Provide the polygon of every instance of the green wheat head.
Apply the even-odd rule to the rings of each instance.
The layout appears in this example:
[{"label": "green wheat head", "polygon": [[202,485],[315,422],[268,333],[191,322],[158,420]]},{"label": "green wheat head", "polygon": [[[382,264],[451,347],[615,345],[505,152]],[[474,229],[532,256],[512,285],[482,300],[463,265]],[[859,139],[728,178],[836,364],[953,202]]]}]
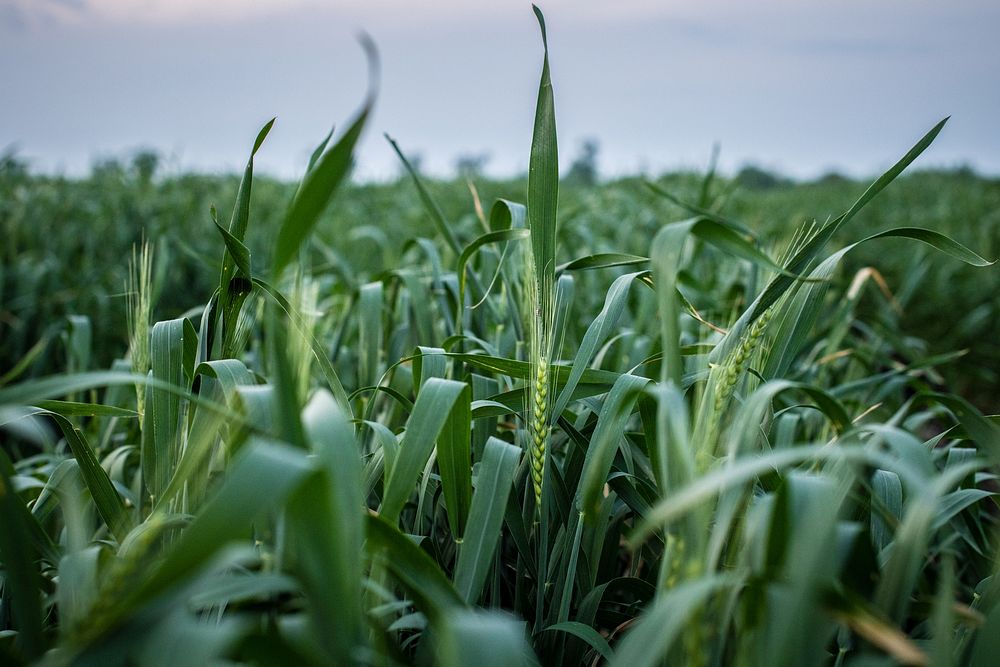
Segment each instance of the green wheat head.
[{"label": "green wheat head", "polygon": [[551,430],[548,424],[547,412],[548,408],[548,361],[544,356],[540,356],[535,363],[534,380],[531,389],[531,402],[529,420],[529,427],[532,482],[535,496],[536,507],[540,507],[543,487],[547,444]]},{"label": "green wheat head", "polygon": [[528,400],[525,418],[527,426],[527,449],[530,459],[530,467],[536,507],[536,512],[540,510],[545,473],[547,448],[551,433],[550,366],[553,351],[554,301],[554,290],[552,285],[539,285],[535,278],[533,253],[529,251],[525,253],[524,270],[528,311],[525,315],[528,320],[530,375],[528,385]]},{"label": "green wheat head", "polygon": [[[151,367],[150,344],[150,325],[152,305],[152,255],[148,241],[143,241],[140,248],[133,247],[130,261],[126,287],[127,306],[126,313],[129,347],[129,355],[132,373],[145,376]],[[145,413],[145,389],[136,384],[137,411],[141,415]]]}]

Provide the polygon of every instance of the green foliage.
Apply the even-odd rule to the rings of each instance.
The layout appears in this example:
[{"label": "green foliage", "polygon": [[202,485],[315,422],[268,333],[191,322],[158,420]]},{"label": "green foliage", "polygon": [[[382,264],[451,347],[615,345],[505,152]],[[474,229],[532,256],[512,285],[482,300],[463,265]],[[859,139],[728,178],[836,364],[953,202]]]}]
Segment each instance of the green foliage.
[{"label": "green foliage", "polygon": [[[487,217],[477,196],[466,202],[456,185],[424,181],[393,141],[410,179],[390,186],[344,186],[353,152],[375,102],[375,87],[343,134],[320,141],[298,189],[255,177],[252,165],[271,123],[259,133],[242,181],[157,176],[148,155],[126,170],[107,167],[81,182],[32,176],[9,160],[0,164],[0,217],[22,255],[4,249],[0,450],[0,661],[11,664],[165,664],[173,660],[267,664],[684,664],[693,665],[990,664],[1000,615],[996,472],[1000,461],[1000,425],[947,385],[961,346],[996,322],[995,232],[977,237],[948,212],[995,211],[995,184],[973,179],[927,194],[958,174],[919,174],[893,182],[934,139],[940,124],[866,191],[849,181],[737,191],[715,174],[588,187],[558,181],[554,108],[547,52],[544,56],[527,182],[480,184],[496,200]],[[105,221],[60,257],[53,227],[70,219]],[[996,340],[977,340],[968,358],[984,372],[958,389],[988,388]],[[145,222],[152,258],[130,259],[138,229],[109,223],[132,213]],[[208,191],[236,196],[228,227],[201,205]],[[905,314],[921,310],[958,328],[937,338]],[[837,211],[847,213],[796,232],[776,223]],[[977,289],[941,286],[955,268],[974,270]],[[924,251],[943,261],[915,268]],[[134,293],[111,306],[123,283]],[[927,205],[914,216],[909,195]]]}]

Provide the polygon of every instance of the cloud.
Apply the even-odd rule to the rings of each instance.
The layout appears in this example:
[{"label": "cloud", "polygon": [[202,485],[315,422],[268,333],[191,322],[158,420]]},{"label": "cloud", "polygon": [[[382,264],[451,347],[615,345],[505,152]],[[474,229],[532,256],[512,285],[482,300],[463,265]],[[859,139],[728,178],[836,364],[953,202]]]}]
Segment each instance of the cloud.
[{"label": "cloud", "polygon": [[[409,24],[446,19],[458,19],[530,16],[527,2],[503,0],[429,0],[416,4],[409,0],[237,0],[58,0],[0,0],[3,11],[25,23],[57,22],[76,25],[92,21],[165,26],[187,25],[218,21],[231,22],[285,16],[303,11],[386,21],[400,20]],[[690,4],[676,0],[619,0],[613,4],[600,0],[544,0],[543,7],[547,14],[570,20],[613,22],[677,16],[691,13]],[[734,0],[707,0],[696,13],[704,11],[717,14]]]},{"label": "cloud", "polygon": [[21,9],[15,6],[4,5],[0,7],[0,28],[12,32],[20,32],[27,28],[27,19]]},{"label": "cloud", "polygon": [[252,3],[245,0],[214,0],[208,3],[197,0],[0,0],[0,26],[19,31],[34,28],[43,28],[55,25],[84,27],[95,22],[143,25],[177,25],[203,23],[207,21],[238,20],[259,18],[282,14],[310,7],[320,8],[326,4],[315,0],[264,0]]},{"label": "cloud", "polygon": [[224,20],[240,20],[286,13],[311,6],[319,8],[325,4],[314,0],[265,0],[250,3],[245,0],[214,0],[208,3],[201,0],[58,0],[65,2],[86,2],[89,15],[95,18],[119,22],[154,24],[177,24]]},{"label": "cloud", "polygon": [[36,27],[43,27],[62,22],[77,20],[82,16],[86,9],[89,0],[0,0],[0,29],[12,32],[24,32]]}]

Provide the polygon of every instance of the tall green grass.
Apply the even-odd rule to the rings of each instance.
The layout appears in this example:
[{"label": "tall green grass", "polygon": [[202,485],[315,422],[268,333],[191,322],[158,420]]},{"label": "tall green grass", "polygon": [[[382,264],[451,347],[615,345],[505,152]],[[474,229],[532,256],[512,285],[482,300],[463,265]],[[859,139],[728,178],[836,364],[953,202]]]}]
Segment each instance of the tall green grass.
[{"label": "tall green grass", "polygon": [[[8,372],[0,391],[0,660],[8,663],[75,664],[526,664],[697,665],[992,664],[999,620],[995,471],[1000,458],[1000,424],[942,387],[938,369],[955,355],[928,355],[893,314],[902,300],[874,270],[844,273],[843,261],[870,248],[926,248],[993,280],[992,263],[938,231],[910,226],[862,231],[856,219],[932,143],[942,122],[866,190],[849,193],[838,217],[768,242],[729,211],[711,174],[691,202],[662,181],[629,195],[624,215],[599,236],[560,200],[552,80],[546,53],[543,61],[524,202],[500,197],[488,212],[456,223],[399,148],[429,230],[392,249],[376,208],[328,244],[322,222],[337,198],[376,98],[375,86],[343,133],[321,141],[299,186],[271,229],[259,223],[253,161],[272,124],[265,125],[253,144],[228,225],[207,215],[202,235],[215,240],[205,303],[171,306],[168,319],[150,321],[163,307],[162,280],[178,266],[153,235],[131,264],[129,349],[105,371],[92,365],[93,326],[81,315],[63,330],[67,372],[25,379]],[[352,261],[360,249],[392,259],[381,269],[360,272]],[[681,208],[691,217],[673,223],[658,214]],[[871,317],[870,303],[891,314]],[[613,197],[605,217],[620,213]]]}]

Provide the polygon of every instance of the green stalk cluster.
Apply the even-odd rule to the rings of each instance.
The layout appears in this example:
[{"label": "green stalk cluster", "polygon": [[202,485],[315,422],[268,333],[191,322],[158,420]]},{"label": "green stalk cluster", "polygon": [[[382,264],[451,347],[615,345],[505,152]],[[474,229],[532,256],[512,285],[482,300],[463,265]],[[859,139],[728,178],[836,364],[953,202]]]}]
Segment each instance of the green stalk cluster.
[{"label": "green stalk cluster", "polygon": [[[674,533],[667,533],[663,557],[663,574],[661,584],[666,591],[672,589],[684,582],[694,581],[703,574],[702,561],[681,535]],[[704,647],[711,630],[706,627],[707,618],[704,609],[699,609],[691,616],[683,636],[684,654],[687,666],[698,667],[707,663]]]},{"label": "green stalk cluster", "polygon": [[155,546],[163,535],[169,523],[161,513],[154,512],[146,520],[142,531],[135,533],[122,544],[117,557],[110,565],[107,572],[100,585],[100,591],[85,618],[86,627],[73,627],[70,632],[82,646],[92,642],[121,619],[120,605],[130,594],[130,587],[148,566]]}]

